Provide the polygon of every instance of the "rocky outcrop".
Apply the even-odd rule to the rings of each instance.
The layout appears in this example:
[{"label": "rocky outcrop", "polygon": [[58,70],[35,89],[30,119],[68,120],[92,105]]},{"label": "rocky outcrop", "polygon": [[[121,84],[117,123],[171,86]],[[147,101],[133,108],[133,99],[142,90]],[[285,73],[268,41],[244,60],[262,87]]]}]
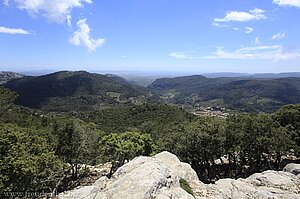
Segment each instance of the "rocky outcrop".
[{"label": "rocky outcrop", "polygon": [[180,199],[193,199],[193,196],[180,187],[179,181],[181,177],[194,187],[198,186],[202,183],[198,179],[196,173],[189,164],[180,162],[176,156],[168,152],[162,152],[153,157],[138,157],[118,169],[113,175],[111,179],[107,179],[106,177],[102,177],[91,186],[82,187],[59,195],[59,198],[76,198],[85,199],[89,198],[102,199],[148,199],[152,198],[161,199],[175,198]]},{"label": "rocky outcrop", "polygon": [[275,199],[280,198],[291,199],[295,199],[300,198],[300,179],[295,175],[291,173],[287,172],[279,171],[267,171],[260,173],[256,173],[245,179],[239,179],[235,180],[231,179],[222,179],[216,182],[215,184],[203,185],[197,188],[197,198],[214,198],[218,199],[225,198],[237,199],[244,198],[254,198],[268,199],[270,198]]},{"label": "rocky outcrop", "polygon": [[286,165],[283,170],[284,171],[292,173],[295,175],[298,175],[299,177],[300,173],[300,164],[295,164],[291,163],[287,165]]},{"label": "rocky outcrop", "polygon": [[87,165],[83,164],[79,165],[79,171],[81,171],[88,170],[88,171],[90,175],[99,176],[108,175],[111,169],[112,165],[112,163],[108,162],[108,163],[96,165],[95,166]]},{"label": "rocky outcrop", "polygon": [[11,80],[21,78],[25,76],[25,75],[19,73],[11,72],[4,71],[0,71],[0,84],[3,84]]},{"label": "rocky outcrop", "polygon": [[91,166],[92,165],[88,165],[82,164],[77,166],[79,166],[79,173],[85,173],[85,176],[77,181],[76,183],[81,186],[87,186],[91,185],[101,177],[109,174],[112,167],[112,165],[109,161],[108,163]]},{"label": "rocky outcrop", "polygon": [[[196,173],[189,164],[180,162],[176,156],[168,152],[162,152],[153,157],[138,157],[118,169],[113,175],[111,179],[102,177],[93,184],[94,185],[81,187],[77,189],[60,194],[58,198],[95,199],[170,199],[217,198],[230,198],[234,199],[247,198],[284,198],[289,199],[300,198],[300,177],[294,174],[299,165],[287,165],[284,171],[267,171],[260,173],[256,173],[245,179],[222,179],[213,184],[204,184],[198,180]],[[179,181],[181,178],[187,181],[193,191],[194,196],[182,189]]]}]

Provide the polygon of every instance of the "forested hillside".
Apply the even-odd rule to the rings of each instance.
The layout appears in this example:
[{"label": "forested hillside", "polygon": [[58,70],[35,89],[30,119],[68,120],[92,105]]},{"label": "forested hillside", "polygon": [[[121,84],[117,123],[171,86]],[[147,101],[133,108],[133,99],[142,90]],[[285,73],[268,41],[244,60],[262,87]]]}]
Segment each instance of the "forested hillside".
[{"label": "forested hillside", "polygon": [[172,103],[197,107],[202,106],[218,106],[248,112],[258,112],[260,111],[271,112],[286,104],[295,104],[300,103],[300,78],[287,78],[263,80],[264,79],[250,79],[240,77],[216,78],[205,78],[207,77],[196,75],[198,76],[191,76],[159,79],[153,82],[149,87],[160,94],[165,101]]},{"label": "forested hillside", "polygon": [[32,108],[36,108],[50,111],[91,110],[97,110],[120,105],[129,105],[147,103],[164,103],[175,104],[180,106],[193,108],[215,106],[245,112],[271,112],[284,105],[300,103],[300,78],[294,77],[275,79],[270,79],[238,77],[229,77],[209,78],[199,75],[157,79],[147,88],[133,84],[121,77],[110,74],[105,75],[89,73],[84,71],[71,72],[67,71],[63,71],[55,73],[34,77],[25,77],[7,82],[3,86],[18,93],[16,104]]},{"label": "forested hillside", "polygon": [[0,0],[0,199],[193,199],[300,199],[300,11],[300,0],[215,0],[127,0]]},{"label": "forested hillside", "polygon": [[46,75],[34,77],[26,77],[8,82],[4,86],[18,93],[18,97],[16,101],[17,104],[33,108],[39,108],[52,111],[54,110],[58,111],[75,110],[92,110],[118,104],[139,104],[146,102],[156,101],[159,99],[156,95],[145,88],[133,85],[113,76],[94,74],[83,71],[71,72],[67,71],[63,71]]},{"label": "forested hillside", "polygon": [[78,170],[78,164],[88,164],[92,165],[109,161],[113,163],[112,172],[126,161],[140,155],[152,155],[158,152],[166,150],[175,154],[183,161],[190,163],[202,181],[207,182],[212,182],[220,178],[228,177],[237,178],[268,169],[281,169],[289,160],[284,157],[298,157],[300,144],[300,105],[285,106],[273,114],[235,114],[226,118],[210,117],[198,117],[174,106],[155,104],[147,104],[126,106],[117,106],[96,111],[58,112],[45,112],[41,110],[27,108],[12,104],[16,97],[16,93],[0,87],[0,150],[1,156],[0,165],[0,191],[31,191],[60,192],[71,188],[77,185],[77,180],[88,176],[88,171]]},{"label": "forested hillside", "polygon": [[[299,99],[299,78],[290,78],[267,80],[261,80],[229,78],[208,78],[201,76],[180,77],[171,79],[161,79],[156,81],[148,88],[137,86],[118,76],[93,74],[82,71],[74,72],[65,71],[37,77],[26,77],[10,81],[0,88],[0,148],[1,158],[0,166],[0,191],[42,191],[56,193],[78,186],[81,179],[89,178],[90,174],[88,170],[80,170],[78,165],[94,165],[111,161],[112,165],[109,176],[126,161],[140,155],[150,156],[162,151],[169,151],[177,155],[181,160],[189,163],[203,182],[213,182],[220,178],[230,178],[246,177],[251,174],[269,169],[282,169],[285,164],[290,161],[287,157],[292,157],[298,162],[300,149],[300,105],[288,105],[270,114],[246,114],[245,111],[272,110],[283,104],[297,103]],[[168,103],[175,103],[179,105],[199,105],[203,102],[210,102],[216,100],[224,106],[244,111],[241,114],[237,111],[225,117],[200,117]],[[148,89],[155,89],[156,94]],[[161,101],[159,95],[166,101]]]}]

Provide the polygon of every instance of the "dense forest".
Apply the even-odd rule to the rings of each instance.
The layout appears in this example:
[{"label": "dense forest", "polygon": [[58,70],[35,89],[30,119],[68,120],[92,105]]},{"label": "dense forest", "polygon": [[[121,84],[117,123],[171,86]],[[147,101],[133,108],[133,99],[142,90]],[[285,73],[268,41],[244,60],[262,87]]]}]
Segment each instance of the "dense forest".
[{"label": "dense forest", "polygon": [[286,105],[272,113],[235,113],[225,118],[213,117],[199,117],[187,112],[184,109],[160,103],[119,104],[101,109],[93,110],[53,111],[23,107],[15,104],[18,94],[0,86],[0,192],[7,191],[40,191],[57,193],[70,188],[76,185],[76,180],[87,174],[78,170],[78,164],[84,164],[93,165],[110,161],[113,165],[111,172],[121,165],[139,155],[149,156],[164,150],[174,153],[183,161],[190,163],[202,181],[209,183],[221,178],[228,177],[237,178],[268,169],[281,169],[293,157],[299,158],[300,146],[300,105]]},{"label": "dense forest", "polygon": [[295,104],[300,103],[300,77],[293,77],[269,79],[249,77],[227,77],[209,78],[199,75],[194,75],[192,76],[187,76],[171,78],[164,78],[155,80],[149,87],[151,89],[159,93],[167,102],[175,104],[195,107],[208,106],[217,106],[245,112],[272,112],[284,105],[289,104]]},{"label": "dense forest", "polygon": [[148,89],[143,87],[131,84],[124,79],[120,77],[112,75],[105,75],[90,73],[83,71],[77,71],[73,72],[69,71],[62,71],[54,73],[40,76],[30,76],[13,80],[6,83],[3,86],[18,93],[16,104],[32,108],[37,108],[49,111],[63,111],[86,110],[95,110],[122,104],[141,104],[145,102],[155,101],[159,101],[159,97]]},{"label": "dense forest", "polygon": [[190,1],[174,0],[0,0],[0,199],[193,199],[300,199],[300,0],[194,0]]}]

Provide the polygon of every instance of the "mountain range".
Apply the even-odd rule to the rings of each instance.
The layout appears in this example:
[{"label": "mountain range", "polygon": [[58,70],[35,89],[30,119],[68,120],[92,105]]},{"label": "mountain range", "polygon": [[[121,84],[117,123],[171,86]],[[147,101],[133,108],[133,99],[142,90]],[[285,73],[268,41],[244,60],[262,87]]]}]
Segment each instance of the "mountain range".
[{"label": "mountain range", "polygon": [[79,71],[74,72],[68,71],[63,71],[59,72],[53,73],[47,75],[37,76],[28,76],[8,82],[3,86],[18,93],[18,97],[16,101],[17,104],[33,108],[40,108],[48,110],[90,110],[120,104],[138,104],[151,101],[158,101],[159,97],[146,88],[128,83],[126,80],[120,77],[112,75],[104,75]]},{"label": "mountain range", "polygon": [[[39,76],[23,76],[19,74],[10,75],[11,80],[3,84],[3,86],[18,93],[16,104],[32,108],[39,108],[51,111],[86,110],[95,110],[118,105],[150,103],[165,103],[194,108],[201,107],[214,106],[241,111],[250,112],[271,112],[286,104],[295,104],[300,103],[300,77],[288,77],[291,76],[297,76],[298,73],[284,73],[275,75],[269,74],[258,74],[251,76],[233,74],[222,77],[210,78],[200,75],[185,76],[170,78],[158,78],[147,87],[140,86],[125,78],[112,74],[103,75],[84,71],[61,71],[55,73]],[[284,78],[270,78],[279,76]],[[7,77],[11,73],[5,73]]]},{"label": "mountain range", "polygon": [[240,77],[229,77],[209,78],[199,75],[195,75],[191,76],[188,76],[172,78],[166,78],[158,79],[155,81],[148,87],[156,92],[166,101],[170,103],[192,106],[219,106],[242,111],[265,111],[270,112],[286,104],[293,104],[300,103],[300,78],[295,77],[272,79],[252,79]]}]

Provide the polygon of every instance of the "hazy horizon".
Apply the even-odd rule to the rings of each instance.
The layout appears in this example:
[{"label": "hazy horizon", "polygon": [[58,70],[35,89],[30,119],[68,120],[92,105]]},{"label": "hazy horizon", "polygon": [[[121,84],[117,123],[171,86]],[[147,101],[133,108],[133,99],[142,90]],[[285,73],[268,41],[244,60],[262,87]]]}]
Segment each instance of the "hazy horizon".
[{"label": "hazy horizon", "polygon": [[202,75],[210,77],[216,76],[233,77],[238,77],[256,75],[266,75],[270,74],[274,75],[285,74],[290,74],[294,73],[298,75],[300,72],[281,72],[275,73],[277,72],[271,73],[272,72],[266,73],[249,73],[243,72],[245,73],[233,72],[206,72],[184,71],[134,71],[108,70],[97,71],[83,70],[71,70],[66,69],[62,70],[34,70],[22,71],[0,70],[0,71],[7,72],[14,72],[24,74],[24,75],[35,76],[45,75],[57,72],[64,71],[86,71],[90,73],[105,74],[111,74],[118,75],[124,77],[135,77],[133,76],[142,77],[172,77],[181,76],[198,75]]}]

